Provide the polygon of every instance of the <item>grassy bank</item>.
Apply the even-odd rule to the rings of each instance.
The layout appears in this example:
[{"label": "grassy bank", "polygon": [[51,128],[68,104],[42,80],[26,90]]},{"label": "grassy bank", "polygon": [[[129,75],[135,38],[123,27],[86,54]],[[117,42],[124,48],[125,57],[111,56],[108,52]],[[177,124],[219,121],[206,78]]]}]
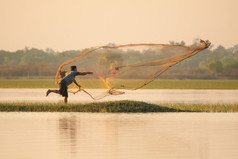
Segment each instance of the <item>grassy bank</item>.
[{"label": "grassy bank", "polygon": [[[238,89],[238,80],[156,80],[151,83],[142,88],[144,89]],[[59,86],[56,84],[54,79],[0,79],[0,88],[56,88]],[[102,88],[99,80],[90,81],[86,80],[79,80],[78,82],[85,88]],[[127,80],[126,82],[135,84],[142,81],[137,79],[138,80]],[[119,82],[120,84],[120,81],[116,81]]]},{"label": "grassy bank", "polygon": [[213,104],[209,105],[199,104],[167,104],[161,105],[151,104],[143,102],[131,101],[115,101],[113,102],[103,102],[83,104],[70,104],[64,105],[66,104],[48,103],[0,103],[0,111],[15,112],[115,112],[113,113],[122,112],[129,112],[133,113],[140,112],[238,112],[238,104],[217,105]]}]

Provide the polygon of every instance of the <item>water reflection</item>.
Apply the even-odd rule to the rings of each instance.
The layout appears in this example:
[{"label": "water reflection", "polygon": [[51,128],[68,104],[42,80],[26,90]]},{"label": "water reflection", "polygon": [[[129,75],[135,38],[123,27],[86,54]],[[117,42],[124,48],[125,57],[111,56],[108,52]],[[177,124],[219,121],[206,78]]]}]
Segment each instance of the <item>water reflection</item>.
[{"label": "water reflection", "polygon": [[61,141],[65,147],[62,149],[66,149],[69,148],[68,152],[72,153],[76,153],[77,141],[77,130],[79,126],[77,123],[76,116],[72,116],[68,117],[64,117],[59,119],[59,136],[61,140]]},{"label": "water reflection", "polygon": [[[84,158],[134,158],[138,159],[151,158],[200,158],[207,159],[220,156],[231,158],[238,155],[235,149],[238,145],[234,140],[237,141],[238,137],[234,132],[238,132],[238,118],[231,114],[232,118],[230,118],[220,114],[212,116],[208,114],[176,114],[115,114],[81,113],[77,115],[60,117],[59,122],[59,133],[62,149],[69,152],[78,157],[80,156]],[[220,132],[225,130],[228,130],[225,135]],[[223,138],[222,144],[218,141]],[[229,149],[230,153],[227,153],[227,149]]]},{"label": "water reflection", "polygon": [[20,159],[66,159],[74,158],[93,159],[122,159],[126,158],[135,159],[156,159],[160,158],[173,159],[181,158],[186,159],[225,159],[223,158],[235,159],[238,157],[238,153],[237,149],[238,145],[238,113],[139,113],[134,114],[126,113],[22,113],[14,113],[0,112],[0,157],[6,159],[11,159],[15,158]]}]

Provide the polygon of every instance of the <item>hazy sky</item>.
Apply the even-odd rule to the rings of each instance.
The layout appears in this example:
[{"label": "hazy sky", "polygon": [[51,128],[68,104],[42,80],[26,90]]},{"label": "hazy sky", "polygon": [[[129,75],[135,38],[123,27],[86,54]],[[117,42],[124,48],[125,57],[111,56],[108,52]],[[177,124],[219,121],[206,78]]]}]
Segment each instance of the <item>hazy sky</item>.
[{"label": "hazy sky", "polygon": [[195,38],[208,39],[216,46],[221,45],[229,48],[238,43],[238,0],[0,0],[0,18],[1,22],[0,29],[0,49],[9,50],[14,51],[18,49],[22,49],[26,46],[42,49],[50,48],[60,51],[78,49],[94,46],[103,45],[110,43],[122,44],[133,43],[167,43],[170,41],[180,41],[184,40],[187,44],[191,44]]}]

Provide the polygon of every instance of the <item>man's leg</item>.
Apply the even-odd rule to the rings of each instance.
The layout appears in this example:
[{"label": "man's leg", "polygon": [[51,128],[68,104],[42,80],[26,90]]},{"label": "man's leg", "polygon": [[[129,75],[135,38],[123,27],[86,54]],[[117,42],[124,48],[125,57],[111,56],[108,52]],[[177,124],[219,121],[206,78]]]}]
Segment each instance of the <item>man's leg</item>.
[{"label": "man's leg", "polygon": [[67,98],[69,98],[65,96],[63,100],[63,101],[66,105],[67,101]]},{"label": "man's leg", "polygon": [[46,96],[48,96],[51,92],[55,93],[60,94],[59,90],[52,90],[48,89],[46,93]]}]

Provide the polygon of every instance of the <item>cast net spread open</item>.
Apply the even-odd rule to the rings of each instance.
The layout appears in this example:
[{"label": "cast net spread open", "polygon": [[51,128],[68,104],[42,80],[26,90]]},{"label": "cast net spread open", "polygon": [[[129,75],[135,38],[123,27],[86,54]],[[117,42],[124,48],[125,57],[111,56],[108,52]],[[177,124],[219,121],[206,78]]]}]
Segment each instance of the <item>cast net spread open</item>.
[{"label": "cast net spread open", "polygon": [[[82,86],[81,90],[88,94],[92,99],[97,100],[109,95],[113,95],[124,94],[123,90],[128,89],[135,90],[143,87],[154,80],[164,72],[171,67],[186,59],[191,57],[210,46],[210,42],[201,40],[199,45],[191,47],[177,45],[157,44],[132,44],[116,46],[104,46],[94,47],[87,49],[83,51],[76,57],[61,64],[57,72],[56,77],[56,81],[59,85],[63,72],[68,71],[71,65],[76,65],[79,72],[94,72],[90,75],[80,76],[76,77],[79,78],[78,83]],[[76,93],[79,91],[73,91],[71,89],[69,92]]]}]

